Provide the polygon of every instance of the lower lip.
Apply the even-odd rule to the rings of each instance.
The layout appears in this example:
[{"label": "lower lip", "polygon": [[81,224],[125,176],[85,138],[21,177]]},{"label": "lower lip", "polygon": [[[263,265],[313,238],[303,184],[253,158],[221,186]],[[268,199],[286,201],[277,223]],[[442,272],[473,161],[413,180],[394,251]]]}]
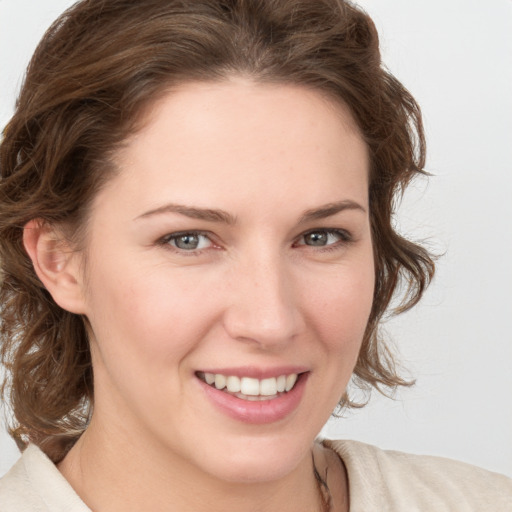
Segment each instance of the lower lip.
[{"label": "lower lip", "polygon": [[238,421],[250,424],[270,424],[284,419],[295,411],[299,404],[303,395],[308,374],[301,374],[292,390],[283,394],[279,397],[267,400],[251,401],[241,399],[213,387],[198,379],[208,399],[219,409],[228,416]]}]

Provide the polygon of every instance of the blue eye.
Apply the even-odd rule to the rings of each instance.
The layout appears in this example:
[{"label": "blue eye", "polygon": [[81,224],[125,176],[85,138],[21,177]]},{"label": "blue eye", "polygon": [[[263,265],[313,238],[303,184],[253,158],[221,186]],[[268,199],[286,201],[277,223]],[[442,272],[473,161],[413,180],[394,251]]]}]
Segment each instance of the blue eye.
[{"label": "blue eye", "polygon": [[209,247],[213,244],[206,234],[195,232],[183,232],[181,233],[176,233],[168,235],[164,238],[164,242],[180,250],[187,251],[192,251],[204,249]]},{"label": "blue eye", "polygon": [[305,245],[313,247],[326,247],[335,245],[341,242],[347,242],[351,240],[350,234],[342,230],[326,229],[318,229],[306,233],[301,236],[297,244],[303,246]]}]

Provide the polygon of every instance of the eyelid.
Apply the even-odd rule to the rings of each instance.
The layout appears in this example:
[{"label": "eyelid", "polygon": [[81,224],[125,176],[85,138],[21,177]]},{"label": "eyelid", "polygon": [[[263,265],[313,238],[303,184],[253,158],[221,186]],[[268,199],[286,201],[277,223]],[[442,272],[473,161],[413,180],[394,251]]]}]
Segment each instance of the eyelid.
[{"label": "eyelid", "polygon": [[[208,250],[212,248],[217,248],[218,244],[215,242],[211,233],[207,231],[197,230],[183,230],[169,233],[165,235],[157,240],[157,244],[164,246],[177,253],[185,255],[196,255],[200,254],[204,251]],[[209,240],[210,244],[208,247],[204,248],[185,250],[187,249],[181,249],[171,244],[170,241],[186,235],[203,236]]]},{"label": "eyelid", "polygon": [[[311,248],[315,250],[329,250],[350,243],[354,241],[353,235],[345,229],[337,228],[314,228],[301,233],[294,244],[294,246],[306,247]],[[314,233],[325,233],[329,235],[335,235],[340,237],[340,240],[334,243],[329,244],[322,246],[317,246],[309,245],[305,243],[299,243],[299,241],[308,235],[312,234]]]},{"label": "eyelid", "polygon": [[[220,248],[219,244],[215,241],[214,236],[211,232],[200,230],[195,230],[183,230],[169,233],[161,237],[157,240],[157,244],[164,246],[170,250],[182,255],[189,256],[198,255],[207,250]],[[317,251],[327,251],[336,249],[354,241],[353,235],[348,230],[339,228],[313,228],[301,233],[296,239],[292,246],[295,247],[305,247]],[[211,244],[205,248],[185,250],[173,245],[169,241],[185,235],[205,236]],[[325,233],[329,235],[333,235],[340,238],[336,242],[318,246],[310,245],[301,242],[306,236],[313,233]]]}]

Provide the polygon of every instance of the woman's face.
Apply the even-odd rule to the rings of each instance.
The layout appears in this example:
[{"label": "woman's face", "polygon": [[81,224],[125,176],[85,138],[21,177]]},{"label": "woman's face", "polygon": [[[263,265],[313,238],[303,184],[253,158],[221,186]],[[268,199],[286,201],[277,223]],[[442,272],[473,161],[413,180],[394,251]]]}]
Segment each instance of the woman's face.
[{"label": "woman's face", "polygon": [[143,130],[131,138],[115,159],[120,171],[96,197],[91,212],[82,308],[90,323],[95,386],[95,409],[90,431],[115,433],[128,452],[159,453],[179,467],[231,481],[261,481],[289,474],[310,458],[310,445],[342,395],[354,367],[371,308],[374,285],[374,269],[369,218],[367,149],[347,109],[329,102],[316,91],[285,85],[261,85],[239,79],[218,83],[188,83],[159,101],[148,114]]}]

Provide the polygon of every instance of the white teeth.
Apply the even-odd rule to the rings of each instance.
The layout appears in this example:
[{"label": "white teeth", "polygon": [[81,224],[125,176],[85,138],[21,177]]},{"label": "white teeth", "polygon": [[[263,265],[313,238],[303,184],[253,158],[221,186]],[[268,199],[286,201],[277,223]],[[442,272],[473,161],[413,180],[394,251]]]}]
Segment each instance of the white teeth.
[{"label": "white teeth", "polygon": [[245,395],[256,396],[260,394],[260,389],[259,380],[254,378],[244,377],[241,380],[241,393]]},{"label": "white teeth", "polygon": [[220,374],[216,374],[215,377],[215,387],[220,390],[222,390],[226,385],[226,378],[224,375]]},{"label": "white teeth", "polygon": [[285,391],[287,392],[291,390],[295,384],[297,379],[297,374],[291,374],[286,377],[286,382]]},{"label": "white teeth", "polygon": [[261,380],[260,385],[260,390],[259,394],[265,396],[269,396],[276,395],[277,393],[277,387],[276,378],[267,378],[269,379],[265,379]]},{"label": "white teeth", "polygon": [[225,389],[229,392],[235,394],[240,398],[244,398],[249,400],[258,399],[265,397],[277,397],[278,393],[288,392],[293,388],[298,378],[298,374],[283,375],[260,380],[255,378],[246,377],[228,376],[222,374],[204,373],[204,381],[210,385],[214,385],[216,389],[221,390]]},{"label": "white teeth", "polygon": [[237,393],[241,391],[241,379],[235,376],[228,376],[226,380],[226,386],[228,391],[233,393]]},{"label": "white teeth", "polygon": [[276,380],[276,384],[277,392],[284,392],[286,387],[286,376],[284,375],[280,375]]}]

